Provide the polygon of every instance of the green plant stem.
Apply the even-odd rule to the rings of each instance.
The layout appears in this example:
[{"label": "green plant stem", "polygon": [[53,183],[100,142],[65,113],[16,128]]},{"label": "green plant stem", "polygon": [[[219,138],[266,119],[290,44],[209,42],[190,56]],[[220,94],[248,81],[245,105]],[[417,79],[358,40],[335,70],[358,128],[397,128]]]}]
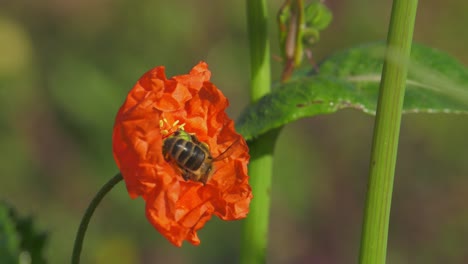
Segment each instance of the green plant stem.
[{"label": "green plant stem", "polygon": [[101,188],[96,195],[92,200],[85,212],[82,219],[75,239],[71,263],[74,264],[78,264],[80,261],[80,256],[82,248],[84,237],[89,223],[92,215],[99,204],[106,194],[118,183],[123,179],[121,174],[119,172],[105,184]]},{"label": "green plant stem", "polygon": [[417,0],[394,0],[387,42],[387,54],[383,69],[377,109],[370,166],[370,171],[362,232],[359,264],[383,264],[386,260],[386,256],[388,232],[393,184],[398,145],[401,116],[405,90],[407,73],[417,7]]},{"label": "green plant stem", "polygon": [[251,162],[249,166],[250,182],[253,192],[254,197],[250,205],[250,212],[244,223],[243,230],[243,235],[241,249],[241,263],[247,264],[262,263],[266,263],[266,251],[268,243],[269,216],[270,208],[270,197],[272,177],[273,152],[279,129],[276,129],[263,135],[257,139],[249,143],[250,148]]},{"label": "green plant stem", "polygon": [[[277,135],[276,130],[263,135],[251,142],[249,142],[251,157],[249,168],[250,182],[253,192],[254,197],[250,205],[250,212],[244,223],[241,250],[241,256],[240,263],[248,264],[261,263],[265,263],[265,254],[267,246],[268,235],[271,181],[272,177],[273,153],[274,145]],[[250,45],[251,71],[251,102],[257,102],[261,97],[270,92],[271,87],[270,66],[270,56],[268,34],[268,20],[266,0],[247,0],[247,21]]]},{"label": "green plant stem", "polygon": [[251,89],[251,101],[255,102],[266,94],[270,92],[271,86],[270,61],[270,51],[268,35],[268,20],[266,0],[247,0],[247,22],[249,39],[251,75],[251,81],[250,85]]}]

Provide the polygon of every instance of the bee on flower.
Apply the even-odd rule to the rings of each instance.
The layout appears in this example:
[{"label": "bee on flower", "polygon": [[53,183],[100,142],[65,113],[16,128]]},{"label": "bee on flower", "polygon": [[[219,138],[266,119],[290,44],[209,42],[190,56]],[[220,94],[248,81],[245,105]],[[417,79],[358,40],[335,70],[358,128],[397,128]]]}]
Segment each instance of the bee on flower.
[{"label": "bee on flower", "polygon": [[224,220],[233,220],[245,218],[249,210],[249,206],[252,195],[248,181],[247,166],[249,160],[248,147],[242,136],[235,131],[234,123],[225,112],[229,102],[218,88],[210,82],[211,73],[206,63],[200,62],[187,74],[166,79],[164,67],[157,67],[144,74],[129,93],[116,118],[113,135],[113,147],[114,157],[125,181],[129,195],[133,198],[140,196],[146,201],[146,215],[151,224],[172,243],[180,247],[184,239],[197,246],[200,242],[197,233],[213,214]]}]

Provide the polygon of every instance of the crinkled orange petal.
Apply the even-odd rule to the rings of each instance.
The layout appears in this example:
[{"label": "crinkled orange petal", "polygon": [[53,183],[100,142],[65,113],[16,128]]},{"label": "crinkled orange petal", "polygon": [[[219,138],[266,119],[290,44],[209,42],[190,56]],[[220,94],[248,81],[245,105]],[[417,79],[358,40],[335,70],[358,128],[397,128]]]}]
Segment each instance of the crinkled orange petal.
[{"label": "crinkled orange petal", "polygon": [[[164,72],[164,67],[157,67],[144,74],[129,93],[126,100],[117,114],[113,137],[113,147],[115,160],[124,178],[129,194],[132,198],[142,196],[146,203],[146,216],[153,226],[175,245],[180,246],[185,239],[196,246],[200,243],[197,233],[214,214],[224,220],[232,220],[246,217],[252,197],[251,189],[248,183],[247,166],[249,159],[248,148],[244,139],[234,131],[234,123],[225,112],[229,102],[217,87],[209,81],[211,75],[206,63],[200,62],[187,74],[167,79]],[[165,160],[162,154],[162,145],[165,136],[159,125],[163,120],[167,124],[184,124],[184,130],[195,135],[200,141],[208,144],[212,155],[215,159],[225,151],[229,149],[227,157],[215,162],[212,177],[206,184],[183,179],[177,167]]]}]

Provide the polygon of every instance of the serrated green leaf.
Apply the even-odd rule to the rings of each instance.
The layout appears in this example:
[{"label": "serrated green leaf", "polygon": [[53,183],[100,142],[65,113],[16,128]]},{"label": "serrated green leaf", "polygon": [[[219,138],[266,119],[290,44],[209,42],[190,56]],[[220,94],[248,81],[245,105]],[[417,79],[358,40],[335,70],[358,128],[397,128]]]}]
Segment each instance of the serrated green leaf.
[{"label": "serrated green leaf", "polygon": [[20,217],[14,208],[0,201],[0,263],[22,263],[22,257],[27,258],[26,263],[39,264],[47,263],[46,262],[43,256],[43,251],[46,241],[46,234],[36,230],[32,217]]},{"label": "serrated green leaf", "polygon": [[[320,66],[319,74],[310,66],[297,71],[288,83],[279,85],[276,90],[264,97],[255,104],[247,108],[241,116],[237,124],[237,129],[248,140],[273,129],[302,118],[323,114],[329,114],[345,108],[353,108],[369,114],[375,114],[381,73],[383,65],[384,44],[379,43],[350,49],[336,54],[326,59]],[[419,45],[413,45],[409,68],[403,113],[468,113],[468,69],[445,53]]]},{"label": "serrated green leaf", "polygon": [[47,236],[45,232],[38,231],[35,227],[33,219],[31,216],[23,217],[19,216],[16,211],[12,209],[10,213],[11,218],[15,221],[16,225],[16,230],[20,238],[20,244],[21,252],[28,255],[31,260],[31,264],[41,264],[46,263],[45,259],[43,255],[44,247],[46,243]]},{"label": "serrated green leaf", "polygon": [[0,263],[18,263],[18,258],[20,250],[20,240],[16,232],[15,223],[10,216],[10,210],[7,206],[0,202]]}]

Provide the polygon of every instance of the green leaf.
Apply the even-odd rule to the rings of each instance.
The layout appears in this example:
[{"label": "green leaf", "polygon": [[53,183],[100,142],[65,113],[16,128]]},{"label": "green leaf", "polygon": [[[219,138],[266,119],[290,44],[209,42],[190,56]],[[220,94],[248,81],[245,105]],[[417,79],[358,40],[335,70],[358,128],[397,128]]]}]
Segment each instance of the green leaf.
[{"label": "green leaf", "polygon": [[26,263],[39,264],[46,263],[46,262],[43,256],[43,251],[46,241],[46,234],[43,232],[36,231],[32,217],[20,217],[14,208],[10,207],[4,203],[0,203],[0,263],[22,263],[22,257],[27,257]]},{"label": "green leaf", "polygon": [[20,250],[20,240],[16,231],[15,226],[15,222],[11,219],[9,211],[11,210],[2,203],[0,203],[0,263],[18,263],[18,258]]},{"label": "green leaf", "polygon": [[[375,114],[384,54],[384,44],[376,43],[350,49],[336,54],[326,59],[321,65],[318,73],[310,66],[300,69],[291,77],[291,81],[278,85],[277,89],[246,109],[238,120],[237,129],[248,141],[268,131],[282,126],[298,119],[323,114],[329,114],[345,108],[353,108],[369,114]],[[403,113],[443,113],[468,114],[468,69],[445,53],[419,45],[414,44],[412,48]],[[390,55],[394,59],[398,62],[398,56]]]},{"label": "green leaf", "polygon": [[306,50],[310,50],[320,39],[320,31],[322,31],[328,27],[332,20],[332,12],[320,1],[315,1],[304,6],[304,1],[286,0],[285,2],[279,11],[277,18],[279,33],[280,46],[285,66],[285,72],[291,66],[291,62],[294,61],[294,67],[301,65]]},{"label": "green leaf", "polygon": [[16,221],[16,225],[17,231],[21,237],[21,244],[20,244],[22,252],[27,252],[33,264],[41,264],[46,263],[45,259],[43,255],[44,251],[44,247],[46,243],[47,234],[43,232],[38,231],[34,226],[33,218],[29,216],[30,217],[19,217],[13,214]]},{"label": "green leaf", "polygon": [[330,10],[321,2],[312,2],[306,6],[304,14],[305,16],[305,27],[308,28],[314,28],[318,30],[322,30],[328,27],[332,20],[332,14]]}]

